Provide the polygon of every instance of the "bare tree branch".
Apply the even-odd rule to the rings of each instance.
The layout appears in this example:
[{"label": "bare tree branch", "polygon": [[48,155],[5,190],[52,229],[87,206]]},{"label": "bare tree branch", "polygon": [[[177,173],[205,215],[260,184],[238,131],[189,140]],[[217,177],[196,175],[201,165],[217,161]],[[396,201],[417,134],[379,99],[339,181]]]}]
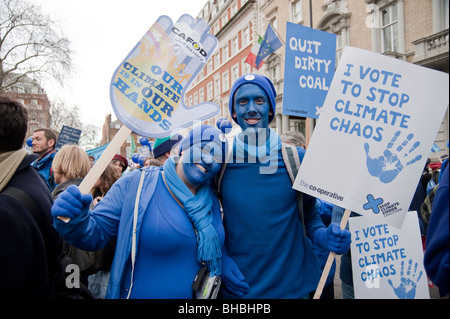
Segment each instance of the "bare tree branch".
[{"label": "bare tree branch", "polygon": [[0,92],[6,91],[26,75],[33,75],[36,80],[40,81],[52,78],[62,85],[72,70],[72,52],[70,48],[70,42],[63,34],[56,22],[51,19],[50,16],[43,14],[40,7],[30,3],[25,0],[2,0],[0,3]]}]

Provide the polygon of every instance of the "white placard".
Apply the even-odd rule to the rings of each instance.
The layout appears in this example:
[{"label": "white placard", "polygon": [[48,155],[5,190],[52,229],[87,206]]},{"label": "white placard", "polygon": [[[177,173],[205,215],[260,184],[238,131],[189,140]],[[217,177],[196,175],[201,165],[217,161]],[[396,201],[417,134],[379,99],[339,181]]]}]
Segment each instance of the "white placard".
[{"label": "white placard", "polygon": [[449,103],[449,78],[448,74],[419,66],[376,53],[351,47],[346,47],[340,61],[304,159],[294,184],[295,189],[364,215],[400,228],[407,212],[435,137]]},{"label": "white placard", "polygon": [[349,219],[349,224],[352,235],[351,251],[354,292],[356,299],[430,299],[427,281],[427,276],[423,264],[423,252],[418,221],[417,212],[413,211],[407,214],[401,229],[377,222],[370,218],[362,217],[354,217]]}]

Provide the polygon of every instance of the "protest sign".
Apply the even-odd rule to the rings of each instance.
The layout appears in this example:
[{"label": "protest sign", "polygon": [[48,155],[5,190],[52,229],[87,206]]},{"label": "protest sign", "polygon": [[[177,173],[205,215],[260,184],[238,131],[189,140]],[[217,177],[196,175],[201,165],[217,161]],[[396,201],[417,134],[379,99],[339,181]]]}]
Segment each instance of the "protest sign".
[{"label": "protest sign", "polygon": [[282,114],[289,115],[313,118],[318,118],[326,96],[332,81],[335,69],[336,41],[336,35],[304,26],[288,22],[287,24],[284,74],[283,105]]},{"label": "protest sign", "polygon": [[64,125],[61,130],[60,134],[59,134],[57,142],[55,146],[55,148],[61,148],[63,145],[68,144],[78,144],[81,134],[82,130],[74,128],[67,126]]},{"label": "protest sign", "polygon": [[[185,14],[180,17],[175,24],[168,16],[160,16],[157,20],[120,64],[113,74],[110,87],[110,98],[115,115],[124,124],[117,133],[79,186],[80,191],[85,194],[89,192],[120,147],[132,131],[140,135],[148,137],[166,137],[183,128],[191,126],[195,122],[207,119],[219,113],[220,109],[216,104],[208,102],[202,103],[196,106],[188,107],[184,105],[185,92],[215,50],[218,41],[210,32],[209,24],[200,19],[196,20],[190,16]],[[66,222],[71,219],[59,217]]]},{"label": "protest sign", "polygon": [[430,299],[427,281],[427,277],[423,263],[423,251],[417,213],[413,210],[407,214],[401,229],[377,222],[370,218],[362,217],[354,217],[349,220],[350,231],[352,232],[351,255],[352,265],[354,294],[356,299]]},{"label": "protest sign", "polygon": [[212,34],[208,34],[209,25],[200,19],[196,21],[189,15],[182,15],[174,25],[168,16],[161,16],[128,55],[115,71],[111,81],[110,98],[116,116],[128,127],[140,135],[148,137],[169,137],[173,132],[193,125],[193,121],[201,121],[216,115],[220,112],[220,108],[214,103],[206,102],[190,107],[184,105],[185,92],[216,48],[218,41]]},{"label": "protest sign", "polygon": [[347,46],[344,51],[324,104],[321,114],[294,184],[295,189],[390,225],[400,228],[407,212],[435,137],[449,102],[449,75],[372,52]]}]

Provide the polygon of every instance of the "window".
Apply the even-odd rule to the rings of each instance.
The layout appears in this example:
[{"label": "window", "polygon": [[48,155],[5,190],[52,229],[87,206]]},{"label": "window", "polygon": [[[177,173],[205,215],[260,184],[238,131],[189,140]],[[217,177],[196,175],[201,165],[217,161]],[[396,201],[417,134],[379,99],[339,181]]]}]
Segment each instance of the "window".
[{"label": "window", "polygon": [[232,119],[230,117],[229,107],[227,106],[229,105],[228,101],[227,101],[223,103],[223,116],[228,119]]},{"label": "window", "polygon": [[231,82],[234,83],[239,77],[239,66],[238,64],[234,66],[233,65],[232,71],[232,75]]},{"label": "window", "polygon": [[221,91],[220,89],[221,87],[220,80],[220,76],[218,76],[215,80],[215,96],[219,96]]},{"label": "window", "polygon": [[222,76],[223,80],[222,87],[223,92],[225,92],[229,90],[229,72],[227,71],[225,72],[224,72]]},{"label": "window", "polygon": [[292,2],[291,6],[292,12],[292,22],[295,23],[300,23],[302,20],[302,4],[301,0],[297,0],[297,1]]},{"label": "window", "polygon": [[269,70],[271,79],[273,83],[277,83],[279,79],[279,65],[280,64],[276,63],[272,65],[271,65]]},{"label": "window", "polygon": [[211,82],[209,82],[207,86],[207,98],[210,102],[213,98],[213,83]]},{"label": "window", "polygon": [[343,34],[340,33],[336,34],[336,50],[335,65],[337,68],[338,62],[342,54],[343,48],[342,39],[342,35]]},{"label": "window", "polygon": [[198,94],[196,91],[194,94],[194,105],[197,105],[198,103]]},{"label": "window", "polygon": [[232,5],[231,10],[231,16],[232,16],[237,13],[238,9],[237,1]]},{"label": "window", "polygon": [[234,56],[239,51],[238,42],[238,37],[236,37],[232,39],[232,55]]},{"label": "window", "polygon": [[398,52],[398,22],[397,3],[381,10],[381,32],[382,42],[381,40],[382,48],[382,52]]},{"label": "window", "polygon": [[199,103],[205,102],[204,101],[204,88],[201,88],[199,91]]},{"label": "window", "polygon": [[215,53],[214,59],[215,57],[214,64],[214,69],[218,69],[220,65],[220,60],[219,53],[217,53],[216,55]]},{"label": "window", "polygon": [[247,27],[243,30],[242,35],[242,45],[243,47],[247,46],[250,42],[250,36],[249,27]]},{"label": "window", "polygon": [[247,62],[246,64],[245,60],[246,59],[242,60],[242,70],[243,70],[242,74],[245,75],[243,74],[247,74],[251,73],[251,67]]},{"label": "window", "polygon": [[228,21],[228,12],[226,12],[224,16],[222,18],[222,26],[226,25],[226,24]]},{"label": "window", "polygon": [[270,23],[272,26],[272,27],[276,33],[277,27],[277,20],[276,16],[274,17],[271,19],[270,18]]},{"label": "window", "polygon": [[229,54],[229,52],[228,43],[223,47],[222,52],[223,56],[222,57],[222,62],[224,63],[228,60]]}]

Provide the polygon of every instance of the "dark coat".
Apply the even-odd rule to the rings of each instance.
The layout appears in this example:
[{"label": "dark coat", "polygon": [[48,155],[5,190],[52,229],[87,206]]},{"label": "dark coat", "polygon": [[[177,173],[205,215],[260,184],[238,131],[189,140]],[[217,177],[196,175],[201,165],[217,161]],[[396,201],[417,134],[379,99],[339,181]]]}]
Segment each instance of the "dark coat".
[{"label": "dark coat", "polygon": [[37,155],[27,155],[17,169],[7,186],[19,188],[28,194],[38,206],[41,222],[37,222],[20,202],[8,196],[0,195],[0,299],[35,298],[54,298],[54,286],[51,278],[58,272],[57,257],[61,252],[62,242],[61,238],[52,225],[51,208],[53,201],[49,190],[37,172],[30,164],[35,159]]}]

